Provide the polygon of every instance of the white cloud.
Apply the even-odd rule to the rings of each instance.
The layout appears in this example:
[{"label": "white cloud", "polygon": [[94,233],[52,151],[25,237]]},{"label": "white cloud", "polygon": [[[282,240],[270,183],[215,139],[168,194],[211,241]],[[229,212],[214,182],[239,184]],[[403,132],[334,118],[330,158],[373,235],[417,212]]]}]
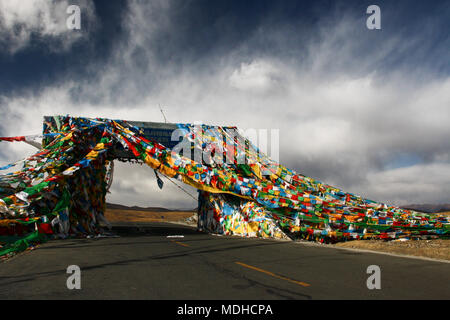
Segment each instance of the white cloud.
[{"label": "white cloud", "polygon": [[[164,176],[159,174],[164,183],[162,190],[158,187],[154,172],[151,168],[144,165],[124,163],[115,160],[113,184],[107,197],[107,201],[113,203],[118,203],[131,206],[135,205],[145,207],[164,207],[172,209],[192,209],[197,207],[197,201],[191,197],[197,198],[197,190],[175,179],[171,180],[184,189],[184,191],[178,187]],[[186,192],[191,195],[190,197]]]},{"label": "white cloud", "polygon": [[78,2],[81,9],[81,21],[82,27],[81,31],[68,30],[66,21],[69,16],[66,11],[71,4],[68,0],[22,0],[18,1],[4,0],[0,0],[0,43],[12,54],[27,46],[30,42],[33,35],[46,39],[51,45],[50,48],[56,51],[67,50],[77,41],[87,35],[87,30],[82,28],[87,26],[88,20],[91,24],[95,19],[95,12],[93,2],[89,0],[83,0]]},{"label": "white cloud", "polygon": [[242,90],[247,91],[245,90],[260,92],[264,92],[271,89],[278,84],[278,80],[279,76],[277,68],[272,64],[267,61],[261,60],[255,60],[249,63],[241,63],[240,67],[233,71],[229,78],[229,82],[232,87]]},{"label": "white cloud", "polygon": [[441,196],[450,193],[450,163],[433,163],[431,164],[417,165],[374,173],[369,173],[368,178],[371,187],[370,190],[371,196],[380,199],[384,199],[391,198],[391,200],[399,205],[404,205],[414,203],[448,203],[448,198]]}]

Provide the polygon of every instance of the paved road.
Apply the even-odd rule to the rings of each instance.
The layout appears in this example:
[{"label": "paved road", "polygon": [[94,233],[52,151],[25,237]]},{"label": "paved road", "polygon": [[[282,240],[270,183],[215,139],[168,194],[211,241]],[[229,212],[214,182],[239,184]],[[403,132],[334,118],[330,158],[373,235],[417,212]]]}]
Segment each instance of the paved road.
[{"label": "paved road", "polygon": [[[193,228],[170,224],[154,223],[131,227],[118,227],[119,238],[60,240],[46,243],[34,251],[20,255],[0,265],[0,299],[235,299],[450,299],[450,264],[329,248],[282,241],[214,236],[196,232]],[[381,268],[381,290],[368,290],[366,284],[368,266],[376,264]],[[66,284],[68,265],[78,265],[81,269],[81,290],[68,290]],[[168,235],[184,235],[184,238],[167,238]]]}]

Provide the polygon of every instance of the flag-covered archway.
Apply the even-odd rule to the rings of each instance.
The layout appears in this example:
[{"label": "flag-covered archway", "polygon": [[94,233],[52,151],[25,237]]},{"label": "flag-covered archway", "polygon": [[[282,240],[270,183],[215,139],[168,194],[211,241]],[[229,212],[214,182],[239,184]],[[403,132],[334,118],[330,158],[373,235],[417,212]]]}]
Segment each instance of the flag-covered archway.
[{"label": "flag-covered archway", "polygon": [[[0,168],[3,172],[8,169],[17,170],[0,176],[0,255],[5,256],[22,250],[49,237],[61,237],[80,236],[101,233],[100,223],[107,223],[104,218],[106,193],[108,186],[108,171],[113,160],[127,155],[145,163],[164,176],[192,186],[199,190],[199,228],[205,231],[246,236],[280,237],[286,234],[312,240],[332,242],[350,239],[393,239],[405,237],[447,237],[449,233],[449,217],[419,213],[365,199],[297,173],[273,161],[263,154],[249,141],[238,134],[236,128],[201,125],[171,124],[179,133],[175,142],[159,143],[166,140],[150,138],[139,125],[120,120],[77,118],[66,116],[45,117],[43,134],[37,136],[5,137],[0,139],[7,142],[22,141],[36,145],[36,138],[42,138],[42,147],[37,153],[27,158]],[[192,155],[201,154],[200,158]]]}]

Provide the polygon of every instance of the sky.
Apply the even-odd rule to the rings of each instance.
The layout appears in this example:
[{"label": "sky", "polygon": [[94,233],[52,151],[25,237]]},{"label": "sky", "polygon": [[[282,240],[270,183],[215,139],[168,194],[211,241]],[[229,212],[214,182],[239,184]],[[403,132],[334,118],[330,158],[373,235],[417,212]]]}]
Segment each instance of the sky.
[{"label": "sky", "polygon": [[[292,1],[250,0],[246,1],[214,0],[95,1],[85,0],[0,0],[0,137],[41,133],[43,115],[65,115],[163,122],[160,104],[168,121],[176,123],[204,123],[214,125],[234,125],[244,129],[279,129],[279,162],[295,171],[367,198],[395,205],[450,202],[450,33],[450,1]],[[158,188],[153,170],[144,166],[116,162],[114,182],[107,197],[108,202],[142,206],[162,206],[170,208],[195,208],[195,201],[167,180],[162,191]],[[1,143],[0,165],[15,161],[35,152],[30,145]],[[74,4],[81,8],[81,30],[67,29],[67,7]],[[374,4],[380,7],[381,29],[367,29],[367,6]],[[196,190],[184,187],[196,198]]]}]

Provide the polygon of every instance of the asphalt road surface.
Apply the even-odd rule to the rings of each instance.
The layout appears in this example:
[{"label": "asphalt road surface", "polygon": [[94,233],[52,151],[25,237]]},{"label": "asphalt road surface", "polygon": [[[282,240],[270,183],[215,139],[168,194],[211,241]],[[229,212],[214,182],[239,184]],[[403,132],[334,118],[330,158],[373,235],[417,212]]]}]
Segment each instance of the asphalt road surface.
[{"label": "asphalt road surface", "polygon": [[[322,246],[312,246],[286,241],[215,236],[201,233],[190,227],[172,224],[153,223],[130,226],[119,226],[115,228],[120,237],[113,238],[75,239],[51,241],[39,246],[36,250],[22,254],[0,264],[0,299],[228,299],[444,299],[450,299],[450,264],[446,263],[335,249]],[[70,274],[66,273],[68,265],[78,265],[81,270],[81,290],[68,290],[66,283]],[[371,265],[378,265],[381,270],[381,289],[368,290],[366,282],[369,276],[366,268]],[[184,235],[184,238],[167,238],[171,235]]]}]

